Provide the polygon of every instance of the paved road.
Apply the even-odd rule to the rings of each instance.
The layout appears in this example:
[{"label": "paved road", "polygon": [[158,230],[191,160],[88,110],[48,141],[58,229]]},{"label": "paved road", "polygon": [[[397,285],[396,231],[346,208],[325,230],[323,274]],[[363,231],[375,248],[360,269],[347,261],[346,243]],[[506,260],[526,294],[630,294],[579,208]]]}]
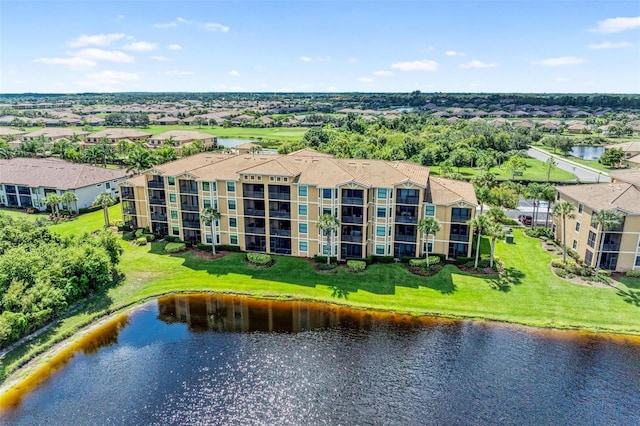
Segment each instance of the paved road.
[{"label": "paved road", "polygon": [[534,147],[532,147],[527,150],[528,155],[539,160],[544,162],[551,156],[555,159],[558,168],[572,173],[576,175],[578,182],[588,182],[592,183],[599,182],[610,182],[609,176],[603,172],[599,172],[599,171],[563,158],[559,156],[545,152]]}]

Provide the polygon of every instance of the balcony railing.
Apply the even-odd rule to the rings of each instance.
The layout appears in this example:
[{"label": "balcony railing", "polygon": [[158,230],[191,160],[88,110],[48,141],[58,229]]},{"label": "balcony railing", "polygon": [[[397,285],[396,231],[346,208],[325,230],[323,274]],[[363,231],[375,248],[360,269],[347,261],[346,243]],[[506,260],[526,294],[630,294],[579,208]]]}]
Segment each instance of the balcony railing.
[{"label": "balcony railing", "polygon": [[620,244],[603,244],[602,251],[616,252],[620,250]]},{"label": "balcony railing", "polygon": [[185,228],[196,229],[200,229],[201,224],[197,221],[184,221],[183,219],[183,227]]},{"label": "balcony railing", "polygon": [[345,223],[353,223],[362,224],[363,222],[363,216],[342,216],[342,222]]},{"label": "balcony railing", "polygon": [[452,215],[451,220],[451,222],[462,223],[467,223],[471,218],[471,216],[469,215]]},{"label": "balcony railing", "polygon": [[291,213],[287,211],[273,210],[269,210],[269,216],[275,218],[287,218],[287,219],[291,217]]},{"label": "balcony railing", "polygon": [[248,208],[245,208],[245,215],[251,216],[264,217],[265,215],[265,210],[260,210]]},{"label": "balcony railing", "polygon": [[183,194],[197,194],[198,192],[197,187],[185,186],[180,186],[179,189],[180,193]]},{"label": "balcony railing", "polygon": [[410,216],[404,215],[406,216],[398,215],[396,217],[396,222],[401,223],[407,223],[414,224],[418,222],[417,217],[418,216]]},{"label": "balcony railing", "polygon": [[408,235],[396,234],[395,237],[395,241],[412,242],[416,242],[417,236],[415,235]]},{"label": "balcony railing", "polygon": [[356,235],[342,234],[341,237],[341,241],[344,242],[349,242],[362,243],[363,238],[362,237],[361,235]]},{"label": "balcony railing", "polygon": [[406,204],[415,205],[419,204],[419,197],[411,196],[405,196],[403,197],[398,197],[396,201],[397,204]]},{"label": "balcony railing", "polygon": [[245,226],[245,233],[254,234],[264,235],[266,231],[266,228],[264,227],[257,227]]},{"label": "balcony railing", "polygon": [[135,195],[133,191],[128,188],[126,191],[124,187],[123,190],[121,192],[121,198],[124,200],[135,200]]},{"label": "balcony railing", "polygon": [[364,201],[364,199],[359,197],[342,197],[342,202],[343,204],[354,205],[363,205]]},{"label": "balcony railing", "polygon": [[151,219],[155,221],[167,221],[167,215],[165,214],[156,214],[152,213],[151,215]]},{"label": "balcony railing", "polygon": [[264,196],[265,192],[263,191],[244,191],[243,193],[245,198],[257,198],[264,199]]},{"label": "balcony railing", "polygon": [[449,240],[452,241],[457,241],[468,242],[469,240],[469,234],[463,235],[465,234],[452,234],[449,236]]},{"label": "balcony railing", "polygon": [[267,194],[269,194],[269,199],[276,200],[290,200],[290,193],[288,192],[273,192],[271,191]]},{"label": "balcony railing", "polygon": [[150,180],[152,181],[148,181],[148,187],[151,188],[164,188],[164,181],[158,181]]},{"label": "balcony railing", "polygon": [[291,230],[272,228],[270,228],[270,234],[274,236],[281,236],[290,237],[291,235]]},{"label": "balcony railing", "polygon": [[291,249],[289,248],[275,248],[271,249],[272,254],[273,253],[280,254],[284,254],[288,255],[291,254]]},{"label": "balcony railing", "polygon": [[185,203],[181,205],[181,209],[185,211],[199,211],[199,206],[197,205],[191,204],[187,204]]},{"label": "balcony railing", "polygon": [[166,205],[166,199],[162,198],[150,198],[150,204],[155,205]]}]

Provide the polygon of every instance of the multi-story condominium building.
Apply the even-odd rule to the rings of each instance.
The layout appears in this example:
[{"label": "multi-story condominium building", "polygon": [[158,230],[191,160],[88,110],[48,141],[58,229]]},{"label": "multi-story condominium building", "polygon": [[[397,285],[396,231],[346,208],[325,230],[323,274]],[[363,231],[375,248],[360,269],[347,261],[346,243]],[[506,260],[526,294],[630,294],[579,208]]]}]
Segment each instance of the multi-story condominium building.
[{"label": "multi-story condominium building", "polygon": [[[595,267],[597,262],[601,239],[604,238],[600,267],[606,269],[618,271],[624,271],[634,269],[640,269],[640,171],[627,171],[618,175],[612,173],[613,183],[606,183],[583,185],[574,185],[557,187],[556,203],[566,201],[572,203],[575,207],[575,219],[566,218],[566,228],[567,247],[571,247],[577,252],[587,265]],[[604,233],[593,221],[593,216],[601,210],[617,210],[623,217],[623,223],[617,228]],[[562,220],[555,217],[553,227],[557,241],[562,240]]]},{"label": "multi-story condominium building", "polygon": [[[158,166],[121,184],[124,222],[135,227],[147,227],[158,234],[175,236],[194,243],[211,243],[211,229],[200,221],[200,212],[206,207],[214,207],[222,216],[214,225],[215,244],[237,245],[243,250],[308,257],[328,252],[342,259],[380,255],[397,257],[422,255],[427,252],[443,253],[450,257],[467,256],[471,253],[471,234],[467,221],[474,217],[477,203],[472,185],[466,182],[430,177],[428,168],[416,164],[400,161],[340,159],[305,148],[288,155],[238,155],[214,153],[204,153]],[[341,229],[329,248],[317,224],[319,217],[326,213],[337,216]],[[442,225],[441,230],[427,240],[418,229],[418,221],[425,216],[437,218]]]},{"label": "multi-story condominium building", "polygon": [[100,131],[86,135],[86,144],[97,144],[104,140],[105,140],[110,144],[117,144],[118,141],[122,140],[126,140],[130,142],[145,141],[150,138],[153,134],[135,129],[119,128],[108,128]]},{"label": "multi-story condominium building", "polygon": [[89,132],[76,129],[66,128],[44,128],[21,135],[21,140],[25,142],[37,140],[43,140],[46,148],[51,148],[54,142],[62,139],[71,140],[78,138],[78,142],[82,141],[82,143]]},{"label": "multi-story condominium building", "polygon": [[122,170],[115,170],[81,164],[50,158],[43,159],[31,158],[15,158],[13,159],[0,159],[0,205],[7,207],[22,208],[33,207],[43,211],[47,208],[40,200],[52,193],[60,195],[65,192],[70,191],[77,195],[78,201],[72,206],[64,206],[70,209],[90,207],[100,193],[107,192],[116,199],[120,198],[118,184],[124,181],[126,172]]},{"label": "multi-story condominium building", "polygon": [[213,135],[201,132],[195,131],[172,130],[164,133],[153,136],[150,138],[147,145],[151,148],[158,148],[162,146],[166,143],[175,148],[178,153],[181,153],[182,148],[189,145],[198,140],[202,142],[207,150],[209,150],[217,145],[217,137]]}]

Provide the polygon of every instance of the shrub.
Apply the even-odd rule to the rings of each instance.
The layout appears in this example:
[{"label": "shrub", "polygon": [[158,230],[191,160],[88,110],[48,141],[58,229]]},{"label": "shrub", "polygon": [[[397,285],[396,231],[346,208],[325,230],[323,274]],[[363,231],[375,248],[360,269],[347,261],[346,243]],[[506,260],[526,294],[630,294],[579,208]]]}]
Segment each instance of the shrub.
[{"label": "shrub", "polygon": [[88,213],[100,210],[103,208],[99,205],[95,205],[97,206],[92,206],[84,208],[80,208],[79,211],[79,213]]},{"label": "shrub", "polygon": [[219,251],[224,251],[239,252],[241,251],[239,246],[233,245],[216,245],[216,250]]},{"label": "shrub", "polygon": [[598,275],[604,277],[610,277],[612,272],[612,271],[604,269],[600,269],[598,272]]},{"label": "shrub", "polygon": [[255,265],[262,266],[267,266],[271,265],[273,261],[271,256],[269,254],[261,253],[247,253],[246,257],[249,262]]},{"label": "shrub", "polygon": [[135,238],[135,234],[131,232],[127,232],[129,233],[123,233],[122,238],[125,241],[133,241]]},{"label": "shrub", "polygon": [[[317,264],[324,263],[326,264],[327,260],[327,256],[319,255],[315,255],[313,258],[315,262],[319,263]],[[333,256],[331,256],[330,261],[330,263],[337,263],[337,257]]]},{"label": "shrub", "polygon": [[567,255],[571,258],[576,261],[579,261],[580,257],[577,251],[576,251],[571,248],[567,248]]},{"label": "shrub", "polygon": [[197,249],[204,251],[212,251],[212,246],[209,244],[199,243],[197,244],[196,245]]},{"label": "shrub", "polygon": [[353,271],[360,272],[365,270],[367,265],[365,261],[359,260],[348,260],[347,263],[348,268],[352,270]]},{"label": "shrub", "polygon": [[552,239],[554,236],[552,230],[548,228],[543,228],[539,227],[534,229],[533,230],[529,228],[524,231],[524,232],[527,236],[535,238],[539,238],[543,237],[550,238]]},{"label": "shrub", "polygon": [[121,220],[110,220],[109,224],[110,226],[121,227],[123,225],[123,221]]},{"label": "shrub", "polygon": [[441,262],[445,262],[447,259],[447,255],[443,253],[433,253],[429,255],[431,256],[429,257],[438,256]]},{"label": "shrub", "polygon": [[475,260],[473,257],[459,256],[455,259],[456,264],[460,265],[465,264],[466,264],[471,261],[472,262],[476,261]]},{"label": "shrub", "polygon": [[143,234],[143,236],[146,240],[146,241],[150,242],[155,240],[155,235],[151,234]]},{"label": "shrub", "polygon": [[556,258],[551,261],[551,266],[553,267],[565,269],[569,265],[573,266],[577,266],[575,261],[573,259],[569,258],[567,259],[567,263],[565,264],[561,258]]},{"label": "shrub", "polygon": [[568,272],[564,269],[557,268],[556,270],[555,268],[555,273],[558,277],[565,278],[568,276]]},{"label": "shrub", "polygon": [[26,207],[26,213],[28,214],[32,214],[36,213],[36,209],[32,207],[28,207],[27,209]]},{"label": "shrub", "polygon": [[143,246],[147,244],[147,239],[144,237],[140,237],[135,240],[136,245],[141,246]]},{"label": "shrub", "polygon": [[335,263],[331,263],[327,265],[326,262],[324,263],[317,263],[317,268],[320,270],[326,271],[333,270],[335,271],[337,267],[337,264]]},{"label": "shrub", "polygon": [[426,259],[410,259],[409,262],[409,266],[414,267],[426,267]]},{"label": "shrub", "polygon": [[189,241],[184,241],[185,246],[190,248],[191,247],[193,246],[193,242]]},{"label": "shrub", "polygon": [[139,228],[135,231],[135,235],[137,239],[138,238],[142,237],[144,233],[144,229],[140,228]]},{"label": "shrub", "polygon": [[373,263],[378,263],[385,264],[394,263],[394,257],[392,256],[372,256],[372,259]]},{"label": "shrub", "polygon": [[164,250],[167,253],[177,253],[182,251],[186,249],[186,244],[181,242],[170,242],[165,245]]},{"label": "shrub", "polygon": [[630,270],[625,273],[626,278],[627,277],[634,278],[640,278],[640,269],[638,270]]},{"label": "shrub", "polygon": [[174,242],[181,242],[180,238],[176,236],[170,236],[168,235],[164,237],[164,240],[171,243]]},{"label": "shrub", "polygon": [[441,257],[439,256],[433,255],[428,257],[428,261],[429,265],[436,265],[440,263],[441,261]]},{"label": "shrub", "polygon": [[519,222],[514,219],[510,218],[506,218],[501,222],[505,225],[512,226],[519,226],[520,224]]}]

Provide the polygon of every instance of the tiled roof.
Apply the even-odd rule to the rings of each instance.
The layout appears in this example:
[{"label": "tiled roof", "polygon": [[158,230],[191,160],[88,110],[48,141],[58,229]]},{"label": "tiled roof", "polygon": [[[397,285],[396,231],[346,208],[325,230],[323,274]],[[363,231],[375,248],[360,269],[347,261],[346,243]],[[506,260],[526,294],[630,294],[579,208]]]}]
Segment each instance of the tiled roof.
[{"label": "tiled roof", "polygon": [[466,182],[441,178],[432,178],[429,181],[429,188],[427,192],[427,201],[436,204],[442,204],[446,205],[463,201],[477,205],[477,199],[472,184]]},{"label": "tiled roof", "polygon": [[640,189],[629,183],[603,183],[599,184],[577,185],[557,187],[556,189],[561,193],[589,207],[595,211],[617,209],[629,213],[640,214]]}]

